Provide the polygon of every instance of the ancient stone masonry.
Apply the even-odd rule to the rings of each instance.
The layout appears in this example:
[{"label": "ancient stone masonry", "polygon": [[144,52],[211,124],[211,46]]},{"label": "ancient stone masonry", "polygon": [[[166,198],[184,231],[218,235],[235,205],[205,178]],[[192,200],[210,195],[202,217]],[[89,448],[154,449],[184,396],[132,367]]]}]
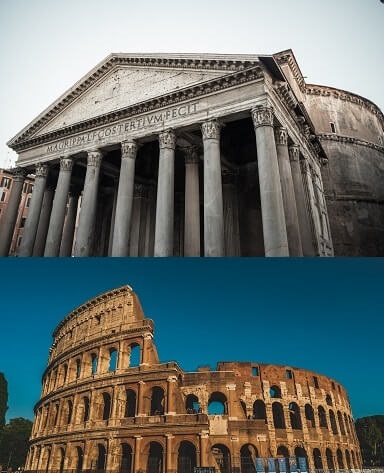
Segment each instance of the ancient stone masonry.
[{"label": "ancient stone masonry", "polygon": [[[28,173],[37,175],[34,193],[20,246],[15,250],[18,256],[280,256],[384,255],[384,193],[383,186],[384,118],[382,112],[369,100],[339,89],[306,84],[291,50],[272,55],[148,54],[111,54],[7,143],[19,154],[17,165]],[[1,256],[10,254],[9,234],[13,228],[9,228],[0,242]],[[11,205],[5,222],[14,222],[17,205]],[[289,160],[289,150],[296,146],[298,161]],[[14,187],[12,202],[20,202],[19,187]],[[188,157],[188,149],[195,149],[193,165]],[[134,190],[140,188],[143,197],[139,198]],[[56,199],[50,204],[53,190]]]},{"label": "ancient stone masonry", "polygon": [[280,472],[295,471],[299,461],[301,471],[361,469],[361,456],[347,393],[337,381],[311,371],[298,368],[249,362],[219,362],[215,372],[203,367],[196,372],[186,372],[175,362],[160,363],[154,341],[154,323],[143,314],[138,297],[128,285],[104,293],[85,303],[67,315],[54,332],[47,367],[43,374],[41,397],[35,407],[35,416],[26,467],[29,472],[103,471],[131,473],[193,473],[193,467],[211,467],[218,473],[255,473],[266,466],[267,458],[274,458]]}]

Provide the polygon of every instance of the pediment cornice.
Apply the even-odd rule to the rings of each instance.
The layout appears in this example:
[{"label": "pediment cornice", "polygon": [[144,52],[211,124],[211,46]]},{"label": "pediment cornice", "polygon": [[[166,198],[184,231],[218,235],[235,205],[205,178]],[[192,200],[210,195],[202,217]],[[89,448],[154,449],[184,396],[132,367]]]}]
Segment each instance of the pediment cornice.
[{"label": "pediment cornice", "polygon": [[[56,116],[88,90],[102,78],[119,66],[128,66],[142,68],[206,71],[223,72],[223,75],[232,75],[246,71],[251,68],[259,65],[258,56],[250,55],[241,56],[231,55],[186,54],[182,56],[175,54],[162,55],[158,54],[148,54],[144,55],[132,54],[111,54],[61,96],[18,134],[8,142],[9,147],[17,151],[22,150],[27,146],[40,143],[52,138],[50,134],[39,136],[45,140],[34,143],[33,136]],[[118,115],[117,119],[130,115],[124,115],[122,109],[105,115],[105,122],[99,117],[79,124],[79,131],[87,130],[89,125],[95,126],[94,121],[103,123],[110,123],[115,120],[110,116]],[[152,110],[152,102],[164,100],[164,96],[157,99],[148,101],[148,110]],[[138,106],[128,107],[135,115],[135,109],[144,105],[140,103]],[[191,88],[197,90],[203,83]],[[166,96],[176,95],[171,93]],[[66,136],[65,133],[59,136]]]},{"label": "pediment cornice", "polygon": [[[207,64],[201,64],[208,68],[221,67],[228,73],[221,76],[190,86],[111,112],[52,131],[48,133],[35,136],[36,131],[42,127],[58,113],[61,109],[59,105],[52,106],[51,110],[9,142],[9,146],[16,151],[21,151],[30,147],[36,146],[69,136],[73,134],[90,130],[96,127],[112,124],[120,120],[189,100],[262,78],[264,76],[263,69],[259,62],[239,61],[218,61],[214,65],[212,60],[207,60]],[[65,107],[82,93],[88,85],[80,84],[73,93],[68,94],[62,101],[68,100],[61,106]],[[184,67],[195,67],[201,60],[192,63],[186,60]],[[177,60],[177,65],[182,60]],[[141,63],[148,65],[152,60],[148,63]],[[162,62],[163,65],[168,63]]]}]

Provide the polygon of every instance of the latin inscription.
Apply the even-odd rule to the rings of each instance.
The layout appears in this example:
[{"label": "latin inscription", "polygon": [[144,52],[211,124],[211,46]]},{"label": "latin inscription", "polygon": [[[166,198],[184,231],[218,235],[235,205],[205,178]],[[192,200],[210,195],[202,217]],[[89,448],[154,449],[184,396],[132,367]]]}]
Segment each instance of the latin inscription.
[{"label": "latin inscription", "polygon": [[181,118],[196,113],[198,104],[193,102],[192,104],[184,105],[160,112],[133,119],[114,125],[102,128],[98,130],[90,132],[60,141],[54,144],[47,146],[47,153],[59,151],[82,145],[106,138],[120,135],[134,131],[147,128],[154,125],[164,123],[168,120],[172,119]]}]

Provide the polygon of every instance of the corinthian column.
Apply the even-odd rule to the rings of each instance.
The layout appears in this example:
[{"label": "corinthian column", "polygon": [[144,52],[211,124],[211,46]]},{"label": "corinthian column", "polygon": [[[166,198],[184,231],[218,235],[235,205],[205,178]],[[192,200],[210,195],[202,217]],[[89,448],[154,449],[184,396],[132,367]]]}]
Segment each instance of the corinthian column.
[{"label": "corinthian column", "polygon": [[199,156],[196,147],[190,147],[185,149],[185,213],[184,244],[184,256],[189,257],[200,256],[200,212],[199,189]]},{"label": "corinthian column", "polygon": [[26,177],[26,173],[22,168],[17,168],[14,172],[11,192],[6,210],[0,230],[0,257],[8,256],[17,219],[19,206],[21,200],[23,185]]},{"label": "corinthian column", "polygon": [[158,184],[157,192],[156,215],[155,240],[155,245],[154,256],[173,256],[174,209],[174,161],[176,142],[176,136],[172,130],[167,130],[159,135],[160,152],[159,161]]},{"label": "corinthian column", "polygon": [[102,158],[102,154],[99,150],[88,151],[87,169],[85,179],[82,201],[74,251],[74,256],[80,256],[84,257],[89,256],[92,244],[96,212],[98,187],[99,175]]},{"label": "corinthian column", "polygon": [[273,111],[272,107],[262,106],[258,106],[251,110],[256,136],[256,142],[258,162],[260,193],[262,217],[264,241],[265,256],[289,256],[288,244],[284,211],[282,194],[273,125]]},{"label": "corinthian column", "polygon": [[288,148],[288,134],[286,129],[282,127],[277,127],[275,130],[275,136],[279,169],[286,225],[288,241],[289,251],[290,256],[303,256],[300,234],[296,203],[294,188],[291,169]]},{"label": "corinthian column", "polygon": [[73,160],[68,157],[60,157],[60,171],[56,188],[52,209],[45,249],[44,256],[56,257],[59,256],[60,248],[65,216],[66,207],[67,203],[73,165]]},{"label": "corinthian column", "polygon": [[131,222],[134,184],[135,166],[135,161],[137,153],[137,146],[134,140],[130,140],[122,143],[122,152],[121,165],[116,206],[112,248],[112,256],[128,256],[129,246],[129,234]]},{"label": "corinthian column", "polygon": [[53,186],[52,186],[47,183],[47,186],[44,193],[37,232],[34,246],[33,251],[33,257],[40,257],[44,256],[44,252],[49,225],[53,202],[54,194],[55,191]]},{"label": "corinthian column", "polygon": [[217,120],[210,120],[202,124],[202,132],[204,148],[204,250],[205,256],[219,257],[224,256],[224,229],[223,206],[222,184],[220,150],[220,132],[221,126]]},{"label": "corinthian column", "polygon": [[300,147],[297,145],[291,145],[289,148],[289,153],[292,176],[296,200],[297,211],[300,231],[303,254],[305,256],[315,256],[315,252],[312,238],[312,234],[308,217],[308,214],[306,206],[306,200],[301,173],[300,158]]},{"label": "corinthian column", "polygon": [[36,164],[35,180],[28,216],[26,221],[22,239],[18,255],[26,257],[32,255],[34,245],[39,221],[42,204],[48,173],[48,165],[44,164]]},{"label": "corinthian column", "polygon": [[63,230],[62,239],[59,256],[64,257],[70,257],[72,253],[74,235],[78,204],[79,194],[75,192],[69,192],[68,209],[66,217]]}]

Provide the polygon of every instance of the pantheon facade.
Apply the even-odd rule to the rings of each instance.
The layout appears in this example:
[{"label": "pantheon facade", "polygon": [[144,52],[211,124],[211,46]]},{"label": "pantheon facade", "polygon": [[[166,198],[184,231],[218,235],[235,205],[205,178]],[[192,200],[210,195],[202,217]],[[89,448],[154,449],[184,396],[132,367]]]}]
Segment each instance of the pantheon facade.
[{"label": "pantheon facade", "polygon": [[306,84],[292,51],[288,50],[274,55],[139,54],[111,54],[38,116],[7,144],[18,153],[17,167],[13,171],[16,185],[0,231],[0,255],[8,256],[23,180],[28,173],[36,176],[29,213],[18,252],[19,256],[328,256],[338,255],[377,256],[384,254],[384,151],[384,115],[372,102],[355,94],[328,87]]},{"label": "pantheon facade", "polygon": [[[299,473],[361,471],[362,461],[347,392],[338,381],[312,371],[284,365],[262,364],[255,362],[219,362],[215,371],[201,367],[195,372],[186,372],[175,362],[160,362],[154,338],[154,322],[144,316],[138,297],[128,285],[104,293],[86,302],[69,313],[55,329],[47,366],[42,377],[42,395],[35,407],[35,416],[25,470],[29,472],[73,473],[77,472],[162,473],[193,473],[195,467],[204,468],[206,473]],[[190,337],[191,348],[196,344]]]}]

